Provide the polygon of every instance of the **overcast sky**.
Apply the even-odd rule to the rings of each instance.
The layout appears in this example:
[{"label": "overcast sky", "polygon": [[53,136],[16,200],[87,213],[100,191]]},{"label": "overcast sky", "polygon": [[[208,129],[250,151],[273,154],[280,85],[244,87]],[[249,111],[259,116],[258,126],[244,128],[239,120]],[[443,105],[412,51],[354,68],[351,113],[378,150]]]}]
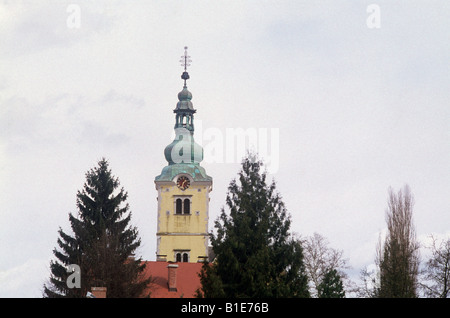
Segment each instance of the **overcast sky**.
[{"label": "overcast sky", "polygon": [[188,88],[192,92],[196,126],[195,139],[205,147],[203,166],[214,181],[210,204],[210,230],[224,203],[228,184],[240,168],[237,146],[227,149],[227,133],[241,128],[255,132],[261,147],[270,150],[263,158],[268,165],[293,221],[291,231],[303,237],[318,233],[327,238],[331,247],[343,250],[354,275],[374,262],[376,244],[385,227],[385,214],[389,186],[396,191],[408,183],[415,198],[414,221],[419,239],[425,243],[430,233],[447,238],[450,233],[450,4],[446,1],[155,1],[0,1],[0,297],[41,297],[42,285],[50,277],[49,265],[60,227],[69,231],[68,212],[76,213],[76,194],[85,181],[85,173],[103,157],[109,160],[111,170],[128,192],[133,224],[138,227],[142,241],[139,253],[145,260],[155,260],[157,196],[154,179],[166,164],[162,151],[173,139],[174,109],[182,87],[180,58],[186,45],[192,60]]}]

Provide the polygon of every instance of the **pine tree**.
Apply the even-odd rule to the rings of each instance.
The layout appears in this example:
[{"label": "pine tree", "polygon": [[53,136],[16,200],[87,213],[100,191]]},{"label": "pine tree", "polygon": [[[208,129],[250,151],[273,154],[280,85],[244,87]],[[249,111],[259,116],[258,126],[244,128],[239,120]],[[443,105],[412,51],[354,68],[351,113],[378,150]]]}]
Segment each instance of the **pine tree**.
[{"label": "pine tree", "polygon": [[318,298],[345,298],[345,293],[342,280],[336,269],[332,269],[327,271],[318,287]]},{"label": "pine tree", "polygon": [[276,191],[276,183],[266,184],[266,172],[261,172],[263,165],[255,156],[249,155],[243,161],[238,181],[232,180],[229,186],[226,202],[229,212],[229,216],[222,207],[221,214],[214,224],[218,234],[211,234],[211,242],[216,258],[213,263],[204,266],[200,275],[202,287],[198,294],[204,297],[309,297],[307,285],[307,279],[304,268],[302,246],[289,232],[291,221],[281,197]]},{"label": "pine tree", "polygon": [[[86,173],[86,180],[82,191],[77,192],[77,199],[78,217],[69,212],[69,220],[73,234],[67,234],[60,228],[58,232],[59,236],[57,241],[59,248],[55,248],[53,252],[56,258],[50,263],[51,274],[48,286],[44,284],[44,297],[85,297],[91,287],[107,287],[107,297],[140,297],[150,280],[141,278],[145,265],[141,259],[134,259],[133,255],[141,243],[136,227],[129,226],[131,215],[127,201],[128,194],[123,188],[119,189],[119,180],[111,174],[106,160],[102,159],[96,168],[92,169]],[[73,287],[68,284],[73,273],[68,270],[72,264],[78,265],[81,285]]]}]

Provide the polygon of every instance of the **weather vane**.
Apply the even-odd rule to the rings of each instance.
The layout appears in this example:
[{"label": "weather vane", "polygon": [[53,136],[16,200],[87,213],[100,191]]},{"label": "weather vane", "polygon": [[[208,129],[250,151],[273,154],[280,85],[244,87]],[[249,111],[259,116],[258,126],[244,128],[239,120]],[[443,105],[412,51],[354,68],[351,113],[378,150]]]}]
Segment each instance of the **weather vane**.
[{"label": "weather vane", "polygon": [[181,56],[181,61],[180,59],[181,66],[184,66],[184,71],[181,77],[184,81],[184,87],[186,87],[186,80],[190,78],[188,73],[187,71],[187,67],[191,65],[190,64],[192,61],[188,55],[187,51],[188,47],[186,45],[184,48],[184,54],[185,55]]}]

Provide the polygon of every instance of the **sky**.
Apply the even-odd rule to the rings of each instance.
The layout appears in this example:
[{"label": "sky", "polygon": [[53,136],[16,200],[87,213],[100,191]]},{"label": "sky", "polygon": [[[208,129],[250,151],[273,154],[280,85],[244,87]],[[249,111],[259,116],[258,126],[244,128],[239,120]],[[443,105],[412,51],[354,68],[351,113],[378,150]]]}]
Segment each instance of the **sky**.
[{"label": "sky", "polygon": [[303,238],[317,232],[327,239],[331,247],[342,251],[350,266],[349,273],[354,278],[364,267],[373,265],[377,242],[386,229],[385,215],[389,187],[397,191],[408,183],[415,200],[413,219],[419,241],[426,245],[431,234],[441,238],[450,238],[450,4],[446,1],[298,1],[82,1],[0,1],[0,297],[41,297],[43,284],[50,278],[49,266],[60,228],[70,232],[68,214],[76,212],[76,194],[85,183],[85,173],[104,157],[128,194],[133,226],[138,228],[142,242],[138,252],[145,260],[155,260],[157,196],[154,179],[167,163],[162,151],[173,140],[174,110],[182,87],[180,58],[186,45],[192,60],[188,85],[195,109],[195,140],[204,146],[205,156],[202,165],[213,179],[210,206],[210,231],[224,204],[228,186],[239,170],[243,148],[232,138],[245,132],[256,141],[250,148],[259,152],[292,218],[291,232]]}]

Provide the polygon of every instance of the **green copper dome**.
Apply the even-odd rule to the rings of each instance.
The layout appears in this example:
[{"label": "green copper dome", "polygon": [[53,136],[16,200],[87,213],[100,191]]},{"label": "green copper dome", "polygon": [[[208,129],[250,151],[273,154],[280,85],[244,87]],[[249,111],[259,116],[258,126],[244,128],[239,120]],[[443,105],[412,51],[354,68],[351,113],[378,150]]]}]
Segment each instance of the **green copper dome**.
[{"label": "green copper dome", "polygon": [[187,129],[183,128],[176,128],[176,136],[173,142],[165,147],[164,154],[166,159],[170,165],[177,163],[188,163],[199,164],[203,159],[203,149],[200,145],[196,143],[192,135]]},{"label": "green copper dome", "polygon": [[178,95],[179,102],[177,103],[176,110],[189,110],[196,111],[193,109],[193,105],[191,101],[192,97],[192,95],[187,89],[187,87],[184,87],[183,89]]},{"label": "green copper dome", "polygon": [[209,181],[207,182],[213,181],[211,177],[207,175],[205,169],[199,165],[183,164],[173,164],[163,168],[161,174],[155,178],[155,181],[173,181],[176,176],[180,174],[187,174],[191,176],[195,181]]},{"label": "green copper dome", "polygon": [[203,148],[194,141],[194,114],[196,112],[191,101],[193,95],[188,91],[185,80],[190,79],[186,69],[182,76],[184,83],[182,91],[178,95],[178,102],[173,112],[176,114],[174,127],[176,136],[172,142],[164,150],[164,156],[168,163],[163,169],[160,175],[155,178],[155,181],[172,181],[175,176],[182,173],[188,174],[196,181],[212,181],[212,178],[207,175],[204,168],[199,165],[203,158]]}]

